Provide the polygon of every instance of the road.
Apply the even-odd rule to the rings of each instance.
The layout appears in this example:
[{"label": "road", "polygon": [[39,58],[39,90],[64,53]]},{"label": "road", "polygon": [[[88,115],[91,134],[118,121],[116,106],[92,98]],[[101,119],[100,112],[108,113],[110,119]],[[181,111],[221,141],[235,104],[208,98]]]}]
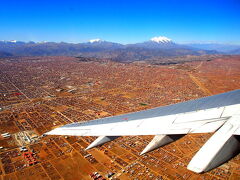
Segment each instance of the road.
[{"label": "road", "polygon": [[213,95],[212,94],[203,84],[200,80],[196,78],[193,74],[189,73],[188,74],[189,76],[196,85],[200,87],[200,88],[205,94],[211,96],[209,95]]}]

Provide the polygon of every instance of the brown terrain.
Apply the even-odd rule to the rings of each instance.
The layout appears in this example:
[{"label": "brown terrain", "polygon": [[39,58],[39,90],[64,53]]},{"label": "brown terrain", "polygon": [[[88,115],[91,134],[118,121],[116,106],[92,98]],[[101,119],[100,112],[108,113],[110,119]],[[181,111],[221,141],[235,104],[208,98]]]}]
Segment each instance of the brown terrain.
[{"label": "brown terrain", "polygon": [[187,135],[174,142],[142,156],[138,155],[151,140],[152,136],[139,136],[121,137],[100,147],[85,151],[85,149],[96,137],[42,136],[42,134],[56,127],[69,123],[89,120],[161,106],[221,93],[240,88],[240,56],[220,56],[209,60],[187,62],[179,64],[161,65],[142,63],[132,63],[126,64],[108,61],[99,62],[95,61],[81,61],[77,58],[71,57],[12,57],[0,59],[0,133],[10,133],[7,137],[0,136],[0,176],[2,180],[13,179],[54,179],[67,179],[71,180],[82,179],[94,179],[91,175],[96,172],[106,179],[108,174],[114,173],[112,179],[208,179],[240,179],[240,154],[228,162],[215,169],[203,174],[197,174],[187,170],[186,166],[197,151],[207,141],[211,134],[195,134]]}]

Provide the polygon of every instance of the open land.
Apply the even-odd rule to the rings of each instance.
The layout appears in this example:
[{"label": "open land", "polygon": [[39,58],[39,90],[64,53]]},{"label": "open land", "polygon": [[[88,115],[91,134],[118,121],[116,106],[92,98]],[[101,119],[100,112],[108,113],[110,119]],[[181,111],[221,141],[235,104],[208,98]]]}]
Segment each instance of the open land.
[{"label": "open land", "polygon": [[90,175],[96,172],[107,179],[106,175],[113,173],[112,179],[222,179],[240,179],[240,154],[221,166],[204,174],[196,174],[185,168],[193,156],[212,134],[193,134],[187,135],[174,142],[142,156],[138,155],[151,140],[153,136],[131,136],[118,138],[99,147],[86,151],[85,148],[97,137],[42,136],[42,134],[54,128],[68,123],[84,121],[162,106],[234,90],[240,88],[240,56],[218,56],[213,58],[190,62],[163,65],[155,62],[151,63],[143,62],[127,64],[109,61],[79,61],[79,58],[71,57],[12,57],[0,59],[0,134],[9,133],[8,137],[0,137],[0,179],[82,179],[93,179]]}]

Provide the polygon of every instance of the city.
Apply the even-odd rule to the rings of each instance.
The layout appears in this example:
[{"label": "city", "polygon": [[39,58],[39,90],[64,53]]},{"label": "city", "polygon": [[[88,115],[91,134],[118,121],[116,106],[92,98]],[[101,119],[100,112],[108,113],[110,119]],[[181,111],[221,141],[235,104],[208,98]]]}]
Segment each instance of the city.
[{"label": "city", "polygon": [[172,143],[142,156],[139,155],[144,148],[152,138],[152,136],[136,136],[120,137],[99,147],[88,150],[84,149],[97,138],[90,137],[60,136],[47,136],[43,134],[59,126],[74,122],[85,121],[167,105],[234,90],[240,88],[240,56],[221,55],[210,57],[210,61],[207,57],[199,60],[172,64],[163,64],[143,62],[123,63],[108,60],[98,61],[91,60],[83,61],[76,57],[56,56],[12,57],[0,58],[0,128],[1,132],[0,143],[0,155],[1,159],[0,174],[2,179],[54,179],[194,179],[240,179],[240,156],[238,155],[223,165],[204,174],[197,174],[185,169],[191,158],[212,134],[195,134],[187,135]]}]

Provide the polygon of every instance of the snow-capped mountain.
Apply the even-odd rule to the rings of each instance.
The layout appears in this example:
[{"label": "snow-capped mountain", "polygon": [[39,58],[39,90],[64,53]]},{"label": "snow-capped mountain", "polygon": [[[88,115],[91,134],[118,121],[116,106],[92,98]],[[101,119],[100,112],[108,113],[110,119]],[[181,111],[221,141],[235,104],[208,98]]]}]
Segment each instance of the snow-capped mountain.
[{"label": "snow-capped mountain", "polygon": [[16,43],[18,41],[16,40],[1,40],[2,43]]},{"label": "snow-capped mountain", "polygon": [[179,48],[180,45],[179,45],[175,43],[170,39],[166,37],[162,36],[158,36],[160,37],[154,37],[147,41],[140,43],[133,44],[129,44],[128,47],[138,47],[152,49],[164,49]]},{"label": "snow-capped mountain", "polygon": [[96,39],[92,39],[88,41],[91,43],[101,42],[104,41],[98,38]]},{"label": "snow-capped mountain", "polygon": [[93,39],[89,40],[87,43],[79,43],[79,45],[82,45],[89,48],[93,48],[104,49],[109,50],[113,49],[122,48],[124,45],[117,43],[107,41],[97,38],[99,39]]},{"label": "snow-capped mountain", "polygon": [[1,40],[0,43],[7,44],[22,44],[26,42],[14,40]]},{"label": "snow-capped mountain", "polygon": [[11,40],[8,42],[15,43],[18,41],[16,40]]},{"label": "snow-capped mountain", "polygon": [[160,37],[154,37],[150,39],[150,41],[158,43],[165,43],[172,42],[172,40],[168,38],[163,36],[158,36]]},{"label": "snow-capped mountain", "polygon": [[[39,44],[49,43],[46,41],[38,41],[40,42],[36,42]],[[31,40],[31,42],[32,42],[32,41]]]}]

